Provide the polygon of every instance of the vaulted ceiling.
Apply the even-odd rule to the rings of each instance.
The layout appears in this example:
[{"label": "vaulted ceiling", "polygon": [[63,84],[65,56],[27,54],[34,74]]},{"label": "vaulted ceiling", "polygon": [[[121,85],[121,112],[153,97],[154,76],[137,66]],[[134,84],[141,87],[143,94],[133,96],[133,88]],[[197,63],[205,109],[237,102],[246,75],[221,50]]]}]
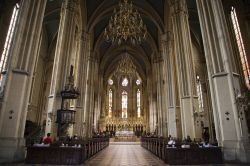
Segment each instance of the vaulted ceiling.
[{"label": "vaulted ceiling", "polygon": [[[100,68],[103,74],[113,68],[112,65],[116,64],[115,62],[119,61],[120,57],[125,51],[133,57],[134,62],[140,70],[142,75],[146,75],[150,68],[153,58],[153,56],[157,56],[159,53],[159,47],[160,35],[167,31],[166,29],[167,25],[166,20],[167,14],[168,16],[167,0],[132,0],[134,6],[140,13],[144,22],[146,25],[149,33],[146,41],[139,45],[133,45],[129,43],[124,43],[120,46],[114,45],[105,41],[103,35],[104,29],[107,25],[110,18],[113,13],[114,8],[118,8],[118,4],[120,0],[81,0],[81,3],[84,3],[84,7],[81,8],[82,15],[86,15],[86,25],[82,27],[86,27],[86,31],[91,34],[92,40],[92,48],[97,54],[98,58],[100,62]],[[46,13],[44,21],[44,26],[47,32],[48,44],[50,48],[50,46],[56,38],[57,33],[59,25],[60,17],[60,11],[62,0],[48,0],[46,9]],[[188,0],[188,6],[190,10],[189,14],[191,30],[193,31],[193,34],[199,34],[193,36],[198,42],[200,37],[201,39],[199,26],[198,21],[198,16],[195,3],[195,0]]]}]

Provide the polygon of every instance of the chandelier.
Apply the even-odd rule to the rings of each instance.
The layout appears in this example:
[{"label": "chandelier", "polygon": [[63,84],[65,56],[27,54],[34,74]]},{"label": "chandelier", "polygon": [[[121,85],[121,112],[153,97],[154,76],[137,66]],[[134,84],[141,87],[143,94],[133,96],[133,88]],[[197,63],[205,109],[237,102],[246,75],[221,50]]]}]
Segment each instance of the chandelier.
[{"label": "chandelier", "polygon": [[114,71],[113,75],[117,76],[121,75],[125,75],[138,76],[138,74],[136,68],[136,67],[130,57],[127,53],[126,51],[125,55],[123,55],[117,66],[116,70]]},{"label": "chandelier", "polygon": [[106,28],[105,27],[104,35],[107,41],[111,41],[113,43],[118,43],[120,46],[121,42],[125,42],[129,40],[134,44],[140,44],[146,38],[147,30],[146,26],[143,22],[141,17],[137,10],[136,11],[133,7],[132,0],[129,4],[128,0],[122,0],[119,4],[119,9],[118,13],[115,8],[114,11],[114,16],[111,16],[111,17],[108,24]]}]

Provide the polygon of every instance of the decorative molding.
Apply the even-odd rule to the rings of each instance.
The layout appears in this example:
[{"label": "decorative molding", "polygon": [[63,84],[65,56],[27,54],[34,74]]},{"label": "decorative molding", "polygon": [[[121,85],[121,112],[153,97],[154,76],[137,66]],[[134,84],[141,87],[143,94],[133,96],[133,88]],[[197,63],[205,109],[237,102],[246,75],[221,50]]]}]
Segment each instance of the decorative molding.
[{"label": "decorative molding", "polygon": [[159,53],[159,54],[154,57],[153,62],[154,63],[159,63],[163,61],[164,60],[162,54]]},{"label": "decorative molding", "polygon": [[13,69],[12,72],[15,73],[23,75],[30,76],[30,73],[24,70],[17,69]]},{"label": "decorative molding", "polygon": [[185,96],[181,97],[181,99],[189,99],[193,97],[190,96]]},{"label": "decorative molding", "polygon": [[221,73],[216,73],[212,75],[212,78],[219,77],[223,77],[228,75],[228,73],[224,72],[219,72]]},{"label": "decorative molding", "polygon": [[89,42],[90,40],[90,34],[83,30],[82,31],[80,37],[83,42]]},{"label": "decorative molding", "polygon": [[72,12],[76,11],[77,5],[78,7],[79,1],[77,0],[64,0],[63,3],[62,8],[67,10],[71,12]]},{"label": "decorative molding", "polygon": [[184,14],[188,14],[188,9],[186,4],[186,0],[173,0],[171,1],[172,15],[177,15],[182,13]]},{"label": "decorative molding", "polygon": [[49,95],[48,98],[53,98],[55,96],[53,95]]},{"label": "decorative molding", "polygon": [[98,62],[98,60],[94,55],[90,55],[89,57],[88,55],[88,60],[92,62]]}]

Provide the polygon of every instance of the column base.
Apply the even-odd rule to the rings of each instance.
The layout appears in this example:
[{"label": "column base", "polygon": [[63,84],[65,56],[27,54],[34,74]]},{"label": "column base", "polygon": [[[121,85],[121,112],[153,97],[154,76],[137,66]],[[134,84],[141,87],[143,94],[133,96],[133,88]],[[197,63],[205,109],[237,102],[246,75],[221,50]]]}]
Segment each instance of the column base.
[{"label": "column base", "polygon": [[23,138],[17,138],[1,137],[0,140],[0,163],[8,163],[20,161],[24,161],[26,152],[25,145],[25,139]]},{"label": "column base", "polygon": [[224,156],[224,160],[225,162],[242,163],[250,163],[250,143],[248,140],[247,142],[241,141],[223,141],[223,148],[222,148]]},{"label": "column base", "polygon": [[193,139],[195,138],[195,131],[193,113],[194,115],[194,109],[198,110],[197,109],[198,99],[196,98],[188,97],[184,97],[182,98],[181,99],[181,116],[182,132],[182,136],[185,138],[187,138],[187,136],[190,136],[192,140]]},{"label": "column base", "polygon": [[177,138],[177,134],[176,119],[176,110],[173,106],[172,108],[168,108],[168,114],[169,112],[168,117],[168,131],[169,135],[170,135],[175,138]]}]

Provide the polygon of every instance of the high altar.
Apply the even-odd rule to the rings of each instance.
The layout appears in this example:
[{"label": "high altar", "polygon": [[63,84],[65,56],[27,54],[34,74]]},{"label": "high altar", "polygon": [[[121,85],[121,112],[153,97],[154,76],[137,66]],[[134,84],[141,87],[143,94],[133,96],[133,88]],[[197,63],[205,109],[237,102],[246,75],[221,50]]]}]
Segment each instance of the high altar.
[{"label": "high altar", "polygon": [[99,130],[109,132],[113,135],[134,135],[139,136],[147,129],[146,122],[148,116],[146,110],[148,110],[148,107],[146,99],[146,81],[143,75],[138,72],[132,60],[130,55],[126,52],[122,57],[117,64],[116,68],[113,68],[113,72],[107,73],[105,74],[107,75],[104,80],[104,88],[103,88],[105,92],[103,98],[105,102],[102,105],[102,110],[101,117],[99,123]]}]

